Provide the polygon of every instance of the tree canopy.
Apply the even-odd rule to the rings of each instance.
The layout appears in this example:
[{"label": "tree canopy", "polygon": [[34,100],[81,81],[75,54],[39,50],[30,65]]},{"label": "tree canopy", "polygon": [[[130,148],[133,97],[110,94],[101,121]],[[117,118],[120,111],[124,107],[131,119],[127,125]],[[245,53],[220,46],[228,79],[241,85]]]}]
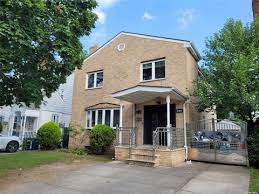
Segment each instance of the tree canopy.
[{"label": "tree canopy", "polygon": [[97,19],[97,15],[92,12],[97,5],[95,0],[28,0],[1,0],[0,3],[0,106],[7,105],[24,103],[28,105],[32,104],[39,105],[45,96],[50,97],[53,92],[58,88],[61,83],[65,83],[67,76],[76,68],[80,68],[84,58],[82,47],[79,38],[84,35],[89,35]]},{"label": "tree canopy", "polygon": [[197,96],[199,100],[198,109],[203,110],[207,107],[211,107],[216,104],[217,113],[219,118],[227,118],[230,111],[234,113],[237,118],[251,122],[255,112],[259,110],[259,48],[256,40],[256,36],[254,24],[243,25],[241,21],[236,21],[230,18],[226,23],[222,29],[206,40],[206,48],[204,52],[202,71],[203,75],[199,77],[195,85],[193,95]]}]

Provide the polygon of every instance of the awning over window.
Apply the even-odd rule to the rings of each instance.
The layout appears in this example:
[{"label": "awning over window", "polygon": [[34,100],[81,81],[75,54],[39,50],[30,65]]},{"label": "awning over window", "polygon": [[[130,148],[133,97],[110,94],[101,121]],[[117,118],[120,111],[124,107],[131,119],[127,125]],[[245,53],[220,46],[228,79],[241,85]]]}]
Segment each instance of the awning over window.
[{"label": "awning over window", "polygon": [[109,103],[105,102],[107,103],[101,103],[95,104],[91,106],[85,108],[86,112],[87,110],[96,109],[103,109],[114,108],[118,108],[121,106],[118,104]]},{"label": "awning over window", "polygon": [[153,100],[159,97],[166,98],[166,96],[170,95],[171,99],[174,99],[179,101],[183,101],[187,100],[187,97],[185,96],[180,92],[177,89],[169,87],[149,86],[145,86],[139,85],[134,87],[119,91],[112,94],[112,97],[115,98],[126,101],[134,103],[142,103]]}]

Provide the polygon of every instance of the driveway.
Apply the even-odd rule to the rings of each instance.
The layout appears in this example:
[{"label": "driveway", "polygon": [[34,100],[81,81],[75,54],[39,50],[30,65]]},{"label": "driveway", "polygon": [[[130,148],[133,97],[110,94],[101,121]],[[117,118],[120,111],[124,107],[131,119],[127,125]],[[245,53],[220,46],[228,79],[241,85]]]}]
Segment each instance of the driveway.
[{"label": "driveway", "polygon": [[232,166],[212,164],[194,162],[191,164],[184,164],[178,167],[172,168],[161,167],[157,168],[134,166],[115,161],[109,163],[83,167],[79,169],[75,170],[64,176],[58,176],[44,180],[33,180],[28,182],[16,184],[7,190],[3,191],[0,190],[0,193],[17,194],[47,193],[50,194],[81,194],[85,193],[102,194],[102,193],[107,194],[112,193],[116,194],[127,193],[132,194],[143,193],[152,194],[165,193],[192,194],[198,193],[211,194],[221,194],[225,193],[232,194],[241,194],[248,193],[249,177],[249,172],[247,168],[238,166]]}]

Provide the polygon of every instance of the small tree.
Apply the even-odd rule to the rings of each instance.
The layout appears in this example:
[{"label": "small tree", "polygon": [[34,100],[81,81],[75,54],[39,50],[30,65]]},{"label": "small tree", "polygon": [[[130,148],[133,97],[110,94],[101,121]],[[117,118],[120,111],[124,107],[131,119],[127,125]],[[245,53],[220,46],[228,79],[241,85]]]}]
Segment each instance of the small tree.
[{"label": "small tree", "polygon": [[203,76],[200,76],[196,83],[193,95],[198,97],[199,101],[198,107],[201,111],[216,104],[217,110],[218,118],[226,118],[230,111],[235,113],[236,117],[247,122],[250,129],[253,128],[253,114],[259,110],[259,92],[258,88],[259,82],[258,76],[259,68],[259,46],[256,40],[256,36],[254,24],[243,26],[242,22],[231,19],[226,22],[226,23],[222,29],[206,41],[206,48],[203,59],[203,69],[202,67]]},{"label": "small tree", "polygon": [[259,166],[259,133],[257,132],[258,133],[254,133],[249,136],[248,141],[248,150],[249,162],[251,166],[254,166],[258,168]]},{"label": "small tree", "polygon": [[61,130],[57,123],[53,122],[48,122],[41,126],[37,133],[37,137],[39,141],[41,149],[48,150],[52,150],[56,148],[57,148],[61,141]]},{"label": "small tree", "polygon": [[116,137],[116,133],[115,133],[114,129],[113,129],[106,125],[96,125],[90,132],[90,144],[94,152],[98,153],[102,153],[110,146],[111,146]]}]

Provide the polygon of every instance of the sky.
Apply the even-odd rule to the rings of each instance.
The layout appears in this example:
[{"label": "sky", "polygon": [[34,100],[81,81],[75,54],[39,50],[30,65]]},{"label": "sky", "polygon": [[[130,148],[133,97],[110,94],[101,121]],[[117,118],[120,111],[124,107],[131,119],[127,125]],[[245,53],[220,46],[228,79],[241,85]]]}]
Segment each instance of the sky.
[{"label": "sky", "polygon": [[92,31],[91,35],[87,37],[85,36],[81,38],[84,50],[88,51],[89,47],[95,44],[102,45],[121,31],[133,32],[179,39],[183,39],[192,41],[198,49],[201,54],[205,47],[205,40],[223,27],[224,23],[230,18],[241,20],[245,25],[253,20],[252,7],[252,0],[97,0],[99,6],[93,11],[98,15],[99,19],[96,23],[96,27]]}]

